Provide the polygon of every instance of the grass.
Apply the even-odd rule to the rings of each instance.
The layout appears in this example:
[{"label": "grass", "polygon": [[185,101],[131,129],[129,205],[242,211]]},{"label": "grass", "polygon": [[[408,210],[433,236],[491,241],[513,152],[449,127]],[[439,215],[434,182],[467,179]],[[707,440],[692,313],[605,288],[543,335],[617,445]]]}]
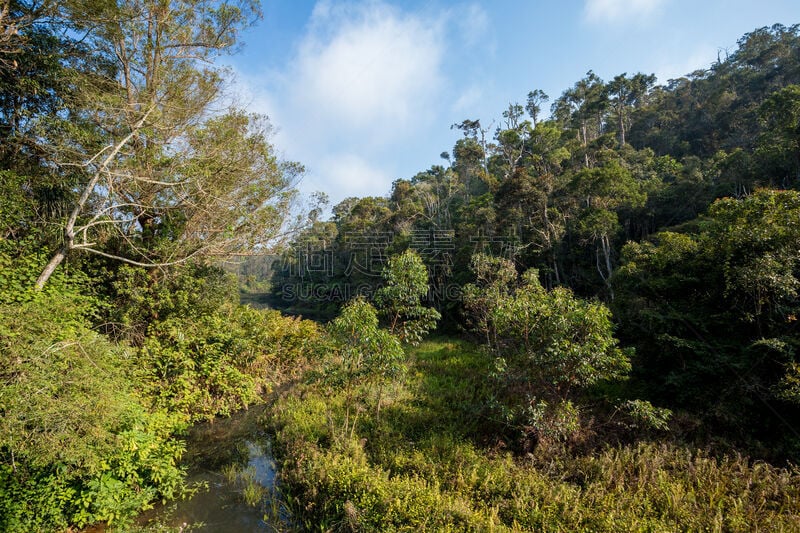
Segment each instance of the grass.
[{"label": "grass", "polygon": [[228,484],[237,487],[244,502],[251,507],[258,507],[264,500],[269,493],[268,489],[259,483],[255,467],[251,466],[244,467],[236,463],[231,463],[223,466],[221,472],[223,476]]},{"label": "grass", "polygon": [[410,351],[406,376],[390,388],[379,422],[370,417],[366,408],[353,439],[345,441],[335,439],[343,405],[342,395],[317,383],[302,384],[271,407],[278,454],[283,458],[282,484],[297,504],[294,513],[310,530],[421,531],[800,531],[800,470],[782,469],[734,455],[719,457],[685,446],[652,442],[608,446],[592,453],[580,453],[563,446],[540,447],[529,455],[513,455],[488,438],[496,428],[486,417],[491,391],[487,377],[491,362],[487,356],[467,342],[436,338]]}]

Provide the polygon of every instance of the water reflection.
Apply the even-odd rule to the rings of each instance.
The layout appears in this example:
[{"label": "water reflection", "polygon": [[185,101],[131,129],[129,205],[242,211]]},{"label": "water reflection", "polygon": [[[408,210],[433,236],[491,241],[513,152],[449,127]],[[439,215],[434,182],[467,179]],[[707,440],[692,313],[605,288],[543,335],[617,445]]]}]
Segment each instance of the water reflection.
[{"label": "water reflection", "polygon": [[228,418],[193,427],[187,442],[187,459],[190,466],[188,483],[204,486],[190,499],[170,503],[143,515],[139,524],[157,529],[227,533],[268,532],[282,532],[295,531],[286,508],[280,502],[276,489],[276,466],[272,456],[271,443],[258,420],[264,409],[251,409]]}]

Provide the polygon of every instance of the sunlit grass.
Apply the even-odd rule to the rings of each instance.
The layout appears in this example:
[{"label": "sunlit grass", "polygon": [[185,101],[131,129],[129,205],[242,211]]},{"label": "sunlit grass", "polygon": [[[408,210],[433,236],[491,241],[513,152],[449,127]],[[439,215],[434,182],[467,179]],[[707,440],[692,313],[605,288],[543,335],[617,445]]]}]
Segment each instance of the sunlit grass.
[{"label": "sunlit grass", "polygon": [[800,471],[780,469],[739,456],[717,457],[685,446],[647,442],[609,447],[592,454],[580,454],[559,446],[537,449],[533,455],[516,456],[495,446],[487,448],[479,444],[488,430],[481,411],[491,393],[486,377],[491,361],[485,353],[468,343],[439,339],[425,342],[410,353],[408,370],[403,381],[392,386],[379,422],[364,415],[352,441],[336,442],[336,427],[342,407],[341,395],[314,383],[304,385],[275,405],[273,412],[278,453],[282,453],[284,486],[299,505],[296,514],[316,529],[355,528],[366,531],[422,530],[436,531],[800,531]]}]

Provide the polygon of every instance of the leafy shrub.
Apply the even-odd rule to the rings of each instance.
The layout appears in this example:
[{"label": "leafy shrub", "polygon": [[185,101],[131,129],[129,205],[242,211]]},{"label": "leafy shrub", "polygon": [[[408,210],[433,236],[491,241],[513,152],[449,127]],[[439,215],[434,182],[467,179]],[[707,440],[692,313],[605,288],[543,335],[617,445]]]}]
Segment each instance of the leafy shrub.
[{"label": "leafy shrub", "polygon": [[389,331],[401,341],[413,345],[419,344],[425,334],[435,328],[437,322],[442,316],[435,309],[422,306],[421,301],[428,293],[428,274],[422,259],[415,251],[408,250],[402,254],[391,257],[382,274],[386,284],[376,292],[375,301],[381,315],[386,316]]},{"label": "leafy shrub", "polygon": [[[271,422],[276,433],[276,450],[284,458],[281,474],[285,489],[289,491],[296,515],[309,529],[357,531],[568,531],[621,532],[660,531],[795,531],[800,529],[800,469],[780,469],[735,455],[716,457],[690,447],[647,443],[610,447],[590,455],[572,455],[563,448],[551,447],[549,452],[521,459],[497,448],[483,449],[457,430],[475,426],[470,414],[453,406],[437,408],[429,420],[427,406],[437,406],[443,383],[459,388],[452,397],[470,398],[476,382],[482,378],[478,350],[460,354],[461,343],[427,343],[410,358],[410,370],[399,385],[405,388],[392,407],[403,415],[378,425],[360,424],[357,437],[340,446],[331,441],[327,417],[342,417],[344,391],[334,394],[313,384],[305,384],[273,405]],[[460,355],[473,361],[457,369],[465,373],[460,381],[446,379]],[[642,414],[663,415],[640,402],[627,407]],[[424,432],[415,420],[426,419]]]},{"label": "leafy shrub", "polygon": [[[39,275],[49,259],[39,243],[33,236],[16,241],[0,239],[0,304],[8,304],[29,302],[36,299],[38,293],[34,290],[34,285]],[[85,312],[93,311],[92,307],[97,307],[102,303],[91,296],[89,278],[81,270],[72,268],[67,263],[66,268],[58,270],[50,279],[43,292],[49,295],[67,293],[71,294],[74,302]]]},{"label": "leafy shrub", "polygon": [[149,329],[149,334],[136,358],[149,395],[158,407],[188,414],[193,419],[209,419],[219,415],[228,415],[260,400],[261,394],[268,392],[273,385],[281,381],[312,352],[312,345],[319,336],[316,325],[307,321],[284,317],[273,311],[259,311],[243,305],[224,304],[212,312],[190,317],[174,316],[153,323]]},{"label": "leafy shrub", "polygon": [[0,305],[0,490],[0,530],[11,531],[63,529],[70,525],[82,526],[99,521],[118,523],[147,507],[153,499],[174,497],[182,491],[183,472],[177,465],[184,445],[173,437],[184,426],[181,418],[161,412],[149,412],[143,407],[134,381],[129,350],[88,329],[72,297],[40,295],[33,301],[13,306]]},{"label": "leafy shrub", "polygon": [[580,429],[578,409],[572,402],[576,394],[599,382],[624,379],[630,369],[629,352],[618,347],[618,342],[614,337],[610,311],[603,304],[579,299],[568,289],[561,287],[548,290],[541,285],[535,268],[524,272],[518,285],[513,265],[507,260],[475,255],[472,265],[479,280],[465,288],[465,307],[471,315],[476,332],[484,334],[488,347],[496,355],[495,367],[491,375],[497,387],[496,395],[491,399],[492,407],[509,428],[521,433],[526,449],[543,438],[565,440]]},{"label": "leafy shrub", "polygon": [[191,263],[181,268],[169,270],[159,275],[154,271],[122,264],[113,274],[112,295],[115,304],[110,317],[111,322],[121,329],[120,333],[135,344],[140,345],[148,334],[148,329],[151,324],[172,319],[189,320],[211,314],[227,303],[238,303],[238,298],[235,278],[220,268],[202,264]]},{"label": "leafy shrub", "polygon": [[383,387],[403,372],[405,355],[398,338],[389,332],[378,327],[378,319],[376,310],[371,304],[362,298],[357,298],[346,305],[338,317],[329,325],[328,330],[333,340],[335,351],[328,360],[326,384],[333,385],[334,390],[343,390],[345,394],[345,410],[341,435],[341,439],[352,438],[363,399],[373,388],[377,389],[376,418],[380,415]]}]

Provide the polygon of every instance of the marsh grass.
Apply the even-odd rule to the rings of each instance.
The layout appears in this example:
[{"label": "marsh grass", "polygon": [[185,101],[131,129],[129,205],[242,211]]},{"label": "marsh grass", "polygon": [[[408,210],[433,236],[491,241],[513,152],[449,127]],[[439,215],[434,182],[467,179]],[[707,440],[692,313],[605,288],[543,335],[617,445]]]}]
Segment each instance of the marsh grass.
[{"label": "marsh grass", "polygon": [[239,475],[241,471],[241,466],[235,463],[230,463],[225,465],[221,469],[221,473],[225,479],[227,483],[231,485],[235,484]]},{"label": "marsh grass", "polygon": [[483,416],[490,393],[485,377],[489,363],[485,354],[466,343],[442,340],[425,342],[411,354],[407,376],[388,391],[380,422],[364,416],[352,440],[339,444],[330,435],[342,403],[338,397],[309,383],[276,403],[272,410],[277,452],[283,459],[282,478],[296,517],[313,530],[399,531],[404,530],[437,531],[800,531],[800,471],[795,467],[779,468],[735,454],[719,456],[683,445],[644,441],[593,448],[591,452],[570,449],[564,444],[538,447],[532,454],[515,455],[496,445],[488,446],[485,436],[493,429]]},{"label": "marsh grass", "polygon": [[267,489],[254,480],[246,480],[242,489],[242,496],[246,504],[252,507],[256,507],[260,505],[262,501],[267,495]]},{"label": "marsh grass", "polygon": [[240,494],[243,501],[248,505],[252,507],[257,507],[264,501],[269,493],[269,489],[263,486],[258,479],[255,467],[251,466],[243,466],[237,463],[230,463],[222,467],[221,473],[229,485],[234,486]]}]

